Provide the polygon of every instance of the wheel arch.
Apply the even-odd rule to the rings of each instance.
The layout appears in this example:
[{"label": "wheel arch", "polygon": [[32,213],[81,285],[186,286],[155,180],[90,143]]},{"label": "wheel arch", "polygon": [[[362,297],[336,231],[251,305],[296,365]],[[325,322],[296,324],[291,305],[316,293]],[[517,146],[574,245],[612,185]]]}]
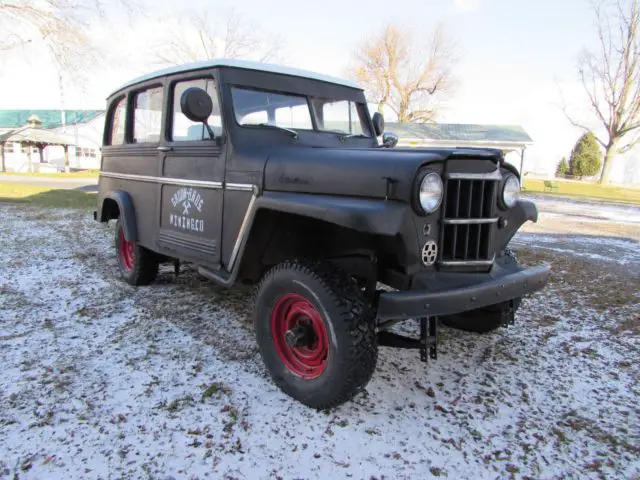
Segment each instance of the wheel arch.
[{"label": "wheel arch", "polygon": [[[349,199],[313,196],[293,194],[268,194],[258,198],[251,212],[238,257],[238,278],[252,282],[257,281],[266,269],[289,258],[319,257],[346,261],[349,269],[355,269],[364,276],[364,269],[368,269],[372,259],[379,251],[388,250],[384,243],[396,239],[402,227],[405,205],[400,203],[366,199]],[[319,200],[329,199],[325,204]],[[325,241],[328,236],[332,242]]]},{"label": "wheel arch", "polygon": [[138,235],[135,211],[133,200],[128,192],[121,190],[110,190],[103,195],[99,206],[98,217],[101,222],[107,222],[112,219],[122,218],[122,222],[124,231],[125,239],[134,242],[138,241]]}]

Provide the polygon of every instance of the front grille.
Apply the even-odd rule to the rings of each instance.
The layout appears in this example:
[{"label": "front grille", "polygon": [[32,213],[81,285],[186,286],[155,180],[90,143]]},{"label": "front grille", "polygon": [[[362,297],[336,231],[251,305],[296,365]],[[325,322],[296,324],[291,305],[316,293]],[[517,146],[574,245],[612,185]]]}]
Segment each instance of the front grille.
[{"label": "front grille", "polygon": [[449,174],[446,179],[442,210],[441,242],[439,264],[443,267],[468,266],[489,266],[493,263],[494,255],[491,242],[494,226],[498,220],[494,212],[497,186],[499,177],[494,174],[482,175]]}]

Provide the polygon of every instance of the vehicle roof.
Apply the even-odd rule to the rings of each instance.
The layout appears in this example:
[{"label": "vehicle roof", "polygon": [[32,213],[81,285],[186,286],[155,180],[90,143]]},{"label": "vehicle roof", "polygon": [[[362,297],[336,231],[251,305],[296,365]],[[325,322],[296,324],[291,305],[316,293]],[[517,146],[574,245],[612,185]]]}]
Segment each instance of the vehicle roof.
[{"label": "vehicle roof", "polygon": [[112,92],[112,94],[141,82],[167,75],[184,72],[203,69],[219,67],[247,69],[293,76],[312,79],[335,84],[351,88],[362,89],[358,84],[349,80],[335,77],[311,71],[280,65],[268,63],[245,60],[230,59],[220,58],[177,65],[158,70],[133,79],[122,85]]}]

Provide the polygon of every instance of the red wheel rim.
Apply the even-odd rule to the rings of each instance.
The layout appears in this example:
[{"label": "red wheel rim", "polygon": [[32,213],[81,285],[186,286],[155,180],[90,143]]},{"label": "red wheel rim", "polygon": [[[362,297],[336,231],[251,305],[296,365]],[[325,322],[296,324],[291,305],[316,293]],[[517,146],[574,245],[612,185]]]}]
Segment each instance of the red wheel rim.
[{"label": "red wheel rim", "polygon": [[[313,379],[319,377],[325,370],[327,363],[329,351],[329,345],[327,331],[322,317],[313,304],[299,294],[289,293],[278,299],[272,311],[271,318],[271,327],[275,350],[287,369],[296,375],[304,379]],[[298,342],[294,345],[291,341],[297,332]]]},{"label": "red wheel rim", "polygon": [[122,263],[125,269],[131,271],[133,268],[135,258],[135,254],[134,243],[126,240],[124,234],[123,229],[120,229],[119,234],[119,253]]}]

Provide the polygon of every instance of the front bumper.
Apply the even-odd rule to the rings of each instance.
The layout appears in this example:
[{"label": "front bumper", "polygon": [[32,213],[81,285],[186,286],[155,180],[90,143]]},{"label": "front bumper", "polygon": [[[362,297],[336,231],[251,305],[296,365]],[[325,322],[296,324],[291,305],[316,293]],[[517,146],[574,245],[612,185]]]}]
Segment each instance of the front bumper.
[{"label": "front bumper", "polygon": [[484,307],[517,298],[541,289],[549,282],[550,266],[537,266],[494,277],[490,277],[474,284],[434,291],[416,290],[380,293],[378,300],[377,318],[382,321],[414,317],[438,316],[455,314]]}]

